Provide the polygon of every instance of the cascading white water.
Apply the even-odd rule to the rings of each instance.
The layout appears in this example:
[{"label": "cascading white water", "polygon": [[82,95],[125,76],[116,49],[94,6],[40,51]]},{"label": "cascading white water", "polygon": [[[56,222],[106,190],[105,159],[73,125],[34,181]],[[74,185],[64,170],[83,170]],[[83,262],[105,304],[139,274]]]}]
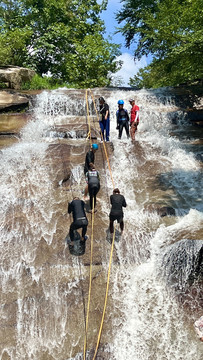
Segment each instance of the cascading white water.
[{"label": "cascading white water", "polygon": [[[129,359],[138,360],[159,360],[202,359],[202,346],[195,336],[193,326],[195,316],[187,317],[186,309],[178,303],[176,295],[171,288],[166,286],[166,278],[160,276],[166,269],[163,260],[164,252],[168,250],[165,246],[174,242],[179,232],[194,232],[201,229],[203,223],[202,182],[201,167],[192,152],[188,152],[183,143],[177,138],[169,135],[172,128],[169,111],[174,111],[175,107],[171,101],[160,106],[159,99],[152,93],[150,97],[147,91],[135,92],[135,101],[140,107],[140,123],[136,137],[135,146],[126,138],[125,129],[121,140],[117,139],[116,125],[115,120],[111,122],[111,138],[115,149],[112,164],[114,180],[125,197],[128,205],[125,211],[125,234],[122,240],[123,246],[116,244],[116,248],[120,263],[119,268],[113,270],[114,287],[113,296],[115,307],[121,312],[121,317],[114,323],[114,336],[112,340],[113,358],[117,360],[125,360]],[[167,203],[175,208],[178,216],[164,221],[154,214],[146,213],[144,206],[150,199],[156,203]],[[107,99],[113,116],[117,109],[116,100],[121,99],[125,101],[126,108],[130,111],[128,103],[129,94],[124,92],[115,93]],[[157,177],[165,182],[162,190],[161,182],[153,185]],[[201,292],[199,288],[199,310],[201,303]],[[173,249],[179,252],[178,245],[174,244]],[[190,268],[189,261],[192,257],[188,259],[187,267]],[[173,266],[167,268],[172,272]],[[109,178],[109,188],[111,188],[111,183]],[[184,275],[180,273],[180,277]]]},{"label": "cascading white water", "polygon": [[[125,211],[125,233],[122,240],[115,245],[120,266],[112,266],[113,289],[111,291],[115,306],[115,320],[113,326],[112,336],[109,340],[111,354],[109,359],[124,360],[182,360],[201,359],[201,345],[194,333],[193,324],[195,317],[187,316],[186,309],[180,305],[175,294],[165,278],[160,276],[167,247],[185,232],[191,234],[199,231],[203,222],[202,187],[201,166],[178,135],[169,135],[173,129],[169,113],[176,111],[173,100],[161,93],[143,90],[134,92],[114,91],[106,98],[111,110],[111,140],[114,145],[114,153],[111,159],[112,172],[115,183],[125,197],[128,205]],[[0,191],[2,201],[0,209],[1,221],[0,231],[2,300],[1,318],[2,317],[9,339],[0,350],[0,359],[30,360],[49,359],[66,360],[73,359],[71,351],[68,355],[65,348],[80,341],[81,333],[74,337],[71,326],[75,314],[71,313],[73,304],[67,300],[74,288],[77,300],[81,291],[77,257],[73,259],[73,266],[67,266],[63,243],[58,255],[55,251],[58,238],[57,227],[57,208],[60,202],[64,203],[64,193],[57,192],[57,201],[55,195],[56,190],[51,181],[49,164],[46,160],[47,146],[55,140],[45,136],[47,130],[50,126],[63,125],[77,116],[85,115],[85,99],[72,100],[65,90],[51,92],[44,92],[37,97],[33,118],[23,130],[20,142],[12,147],[3,149],[0,154],[2,169]],[[121,141],[117,139],[115,115],[118,99],[123,99],[129,112],[128,98],[133,96],[140,107],[140,123],[135,144],[126,138],[125,129]],[[177,216],[162,219],[158,215],[147,210],[147,206],[152,203],[167,204],[175,208]],[[72,170],[72,180],[80,187],[83,169],[81,165],[75,164]],[[45,254],[52,246],[52,254],[43,262],[39,254],[38,245],[42,238],[45,244]],[[101,200],[102,210],[108,225],[108,210],[105,201]],[[6,317],[11,317],[10,321],[16,330],[9,333]],[[71,279],[67,286],[59,282],[66,276]],[[110,195],[112,188],[110,175],[107,182]],[[78,140],[83,150],[85,140]],[[177,112],[181,122],[183,113]],[[103,265],[107,267],[105,255]],[[81,359],[81,354],[73,358]]]}]

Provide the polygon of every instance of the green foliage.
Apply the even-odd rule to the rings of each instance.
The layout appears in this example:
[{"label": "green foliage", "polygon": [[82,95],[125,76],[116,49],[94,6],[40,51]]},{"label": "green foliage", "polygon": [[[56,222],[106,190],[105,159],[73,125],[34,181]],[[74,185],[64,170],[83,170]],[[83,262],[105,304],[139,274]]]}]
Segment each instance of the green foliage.
[{"label": "green foliage", "polygon": [[126,21],[126,23],[121,30],[125,37],[128,46],[134,42],[138,37],[138,41],[135,53],[135,57],[140,58],[144,55],[153,54],[154,58],[151,64],[144,69],[139,71],[138,76],[130,81],[130,85],[135,85],[149,87],[155,87],[171,85],[176,85],[180,83],[199,78],[203,76],[202,58],[203,46],[203,32],[202,28],[203,18],[202,0],[162,0],[158,1],[138,0],[123,0],[124,8],[117,16],[119,22]]},{"label": "green foliage", "polygon": [[111,79],[108,75],[109,75],[109,71],[114,72],[119,68],[118,63],[114,61],[115,56],[118,52],[116,46],[112,55],[112,45],[110,46],[108,42],[103,39],[101,35],[87,35],[84,39],[82,43],[76,44],[75,49],[75,53],[67,55],[65,73],[68,73],[69,80],[75,87],[78,83],[82,87],[91,87],[102,86],[109,86]]},{"label": "green foliage", "polygon": [[36,74],[31,80],[22,84],[21,89],[24,90],[31,90],[52,89],[56,89],[60,87],[68,87],[68,83],[64,83],[58,80],[54,80],[53,78],[47,77],[46,76],[42,77]]},{"label": "green foliage", "polygon": [[5,83],[1,82],[0,83],[0,89],[5,89],[6,87]]},{"label": "green foliage", "polygon": [[70,84],[75,83],[80,87],[87,86],[103,86],[109,84],[108,73],[118,70],[119,66],[115,61],[119,47],[103,39],[103,34],[105,29],[103,22],[100,18],[100,12],[107,7],[107,1],[105,0],[99,5],[96,0],[6,0],[0,2],[0,65],[4,65],[9,64],[33,68],[40,75],[50,72],[54,79],[58,78]]}]

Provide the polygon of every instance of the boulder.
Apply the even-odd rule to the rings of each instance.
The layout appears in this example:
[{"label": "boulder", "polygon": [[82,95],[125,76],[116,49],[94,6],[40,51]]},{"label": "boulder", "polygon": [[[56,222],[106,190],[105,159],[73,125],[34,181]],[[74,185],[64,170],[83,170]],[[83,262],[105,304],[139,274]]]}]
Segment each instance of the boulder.
[{"label": "boulder", "polygon": [[7,88],[13,89],[17,90],[20,89],[23,82],[30,81],[35,74],[35,71],[29,69],[16,66],[9,66],[5,67],[0,67],[0,83],[4,83]]},{"label": "boulder", "polygon": [[175,209],[173,207],[167,206],[160,206],[156,204],[153,204],[149,205],[144,209],[150,212],[156,212],[160,217],[171,216],[175,216]]},{"label": "boulder", "polygon": [[29,98],[26,96],[24,96],[15,92],[8,91],[4,90],[6,91],[0,91],[0,112],[16,111],[24,109],[28,106],[29,102]]},{"label": "boulder", "polygon": [[167,247],[164,254],[162,262],[162,273],[167,279],[168,283],[172,285],[175,289],[183,289],[191,286],[195,282],[203,283],[203,240],[182,240],[178,242]]}]

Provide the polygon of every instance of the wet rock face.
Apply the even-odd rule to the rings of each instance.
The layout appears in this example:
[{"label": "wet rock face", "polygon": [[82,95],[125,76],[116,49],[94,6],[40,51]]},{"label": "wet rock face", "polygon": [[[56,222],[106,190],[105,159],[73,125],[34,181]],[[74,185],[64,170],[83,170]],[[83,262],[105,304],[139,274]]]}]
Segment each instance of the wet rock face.
[{"label": "wet rock face", "polygon": [[14,66],[10,66],[6,67],[0,67],[0,82],[5,84],[5,87],[16,90],[20,89],[23,82],[30,81],[35,74],[36,73],[32,70],[25,68]]},{"label": "wet rock face", "polygon": [[[76,129],[75,125],[58,126],[52,127],[51,128],[46,130],[44,134],[45,137],[65,139],[86,139],[87,137],[88,132],[88,128],[86,124],[80,124],[78,127],[78,129]],[[93,139],[97,139],[97,135],[93,128],[91,131],[91,138]]]},{"label": "wet rock face", "polygon": [[0,91],[0,113],[4,112],[13,111],[20,111],[27,108],[29,103],[29,97],[19,94],[15,92],[9,91]]},{"label": "wet rock face", "polygon": [[157,213],[162,217],[169,215],[170,216],[175,216],[175,209],[171,207],[167,206],[165,206],[157,209]]},{"label": "wet rock face", "polygon": [[201,162],[203,162],[203,153],[200,153],[196,155],[196,159]]},{"label": "wet rock face", "polygon": [[146,208],[147,211],[152,212],[156,212],[160,217],[171,216],[175,216],[175,209],[173,207],[167,206],[161,206],[154,204],[150,205]]},{"label": "wet rock face", "polygon": [[171,245],[167,248],[163,258],[163,263],[164,275],[166,276],[168,283],[178,290],[179,289],[186,289],[191,286],[196,282],[201,283],[203,282],[203,240],[182,240],[175,244]]}]

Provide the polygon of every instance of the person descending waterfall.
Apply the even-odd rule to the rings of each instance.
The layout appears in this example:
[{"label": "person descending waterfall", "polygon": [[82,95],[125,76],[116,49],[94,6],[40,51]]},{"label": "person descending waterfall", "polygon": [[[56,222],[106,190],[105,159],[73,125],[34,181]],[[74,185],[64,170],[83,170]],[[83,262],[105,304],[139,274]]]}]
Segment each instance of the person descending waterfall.
[{"label": "person descending waterfall", "polygon": [[[105,101],[103,97],[100,97],[99,100],[100,107],[99,105],[100,120],[99,123],[101,131],[102,137],[101,136],[101,141],[105,141],[105,138],[107,142],[109,141],[110,127],[110,119],[109,106]],[[104,136],[104,132],[105,130],[105,134]]]},{"label": "person descending waterfall", "polygon": [[88,190],[90,197],[90,206],[91,210],[90,211],[92,214],[93,210],[93,198],[94,200],[94,212],[96,212],[96,208],[95,210],[96,204],[96,196],[100,189],[100,182],[99,173],[95,168],[94,164],[92,163],[90,163],[90,169],[87,173],[86,175],[86,179],[88,186]]},{"label": "person descending waterfall", "polygon": [[79,197],[74,197],[72,201],[73,202],[69,202],[68,207],[68,213],[71,214],[72,212],[73,220],[73,221],[70,226],[69,233],[70,238],[71,242],[70,245],[73,245],[74,237],[74,230],[76,230],[82,228],[82,241],[86,241],[87,237],[86,235],[88,222],[88,219],[87,219],[84,207],[85,205],[84,201],[80,200]]},{"label": "person descending waterfall", "polygon": [[93,145],[92,143],[90,150],[87,152],[85,160],[84,171],[85,177],[86,175],[86,174],[90,169],[89,165],[90,163],[94,163],[95,157],[95,153],[98,149],[98,145],[94,143]]},{"label": "person descending waterfall", "polygon": [[137,127],[139,123],[139,108],[136,104],[135,106],[135,100],[131,98],[129,101],[132,107],[131,110],[130,127],[131,127],[130,130],[131,139],[134,140],[135,140],[135,132],[137,131]]},{"label": "person descending waterfall", "polygon": [[121,139],[123,130],[124,127],[126,131],[127,138],[129,138],[129,115],[127,110],[125,109],[124,108],[124,102],[123,100],[119,100],[118,103],[118,109],[116,113],[117,125],[117,130],[119,130],[118,140],[119,139]]},{"label": "person descending waterfall", "polygon": [[122,236],[124,228],[123,216],[124,216],[122,208],[127,206],[126,201],[123,195],[121,195],[119,189],[117,188],[116,187],[113,191],[113,195],[110,196],[110,202],[112,206],[111,209],[109,216],[110,220],[110,226],[109,224],[110,230],[111,238],[113,237],[114,227],[115,226],[113,224],[116,219],[119,224],[120,224],[121,234]]}]

